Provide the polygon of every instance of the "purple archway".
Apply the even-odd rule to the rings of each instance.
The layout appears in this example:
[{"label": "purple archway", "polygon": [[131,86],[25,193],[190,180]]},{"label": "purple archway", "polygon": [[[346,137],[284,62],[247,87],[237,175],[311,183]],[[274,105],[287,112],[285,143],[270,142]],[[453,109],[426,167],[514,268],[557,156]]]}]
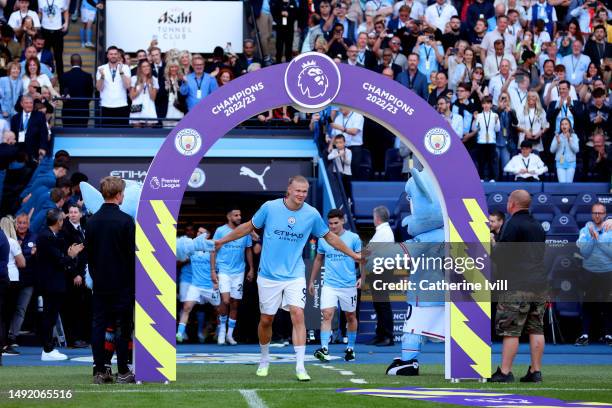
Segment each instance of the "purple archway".
[{"label": "purple archway", "polygon": [[[418,96],[396,82],[367,70],[346,65],[337,65],[323,54],[310,53],[301,55],[290,63],[272,66],[238,78],[207,97],[186,115],[169,134],[150,166],[144,185],[137,214],[135,366],[138,381],[156,382],[176,380],[176,348],[175,343],[176,313],[176,224],[183,195],[193,171],[211,146],[239,123],[266,110],[292,104],[302,110],[316,111],[328,103],[347,106],[380,122],[400,136],[434,175],[446,210],[445,228],[447,241],[479,244],[466,246],[464,251],[474,257],[489,251],[489,233],[483,189],[477,173],[467,152],[446,121]],[[446,378],[485,378],[490,376],[491,366],[490,331],[490,305],[487,298],[468,295],[449,303],[447,308],[448,326]],[[482,281],[489,272],[476,270],[467,275],[469,280]]]}]

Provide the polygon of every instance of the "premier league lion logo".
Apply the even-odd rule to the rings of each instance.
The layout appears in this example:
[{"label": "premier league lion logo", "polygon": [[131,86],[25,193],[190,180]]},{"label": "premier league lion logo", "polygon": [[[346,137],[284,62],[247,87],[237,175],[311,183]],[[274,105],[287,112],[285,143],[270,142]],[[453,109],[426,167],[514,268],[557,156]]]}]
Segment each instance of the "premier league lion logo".
[{"label": "premier league lion logo", "polygon": [[329,83],[328,78],[321,68],[317,65],[315,61],[312,60],[302,64],[302,69],[298,76],[298,85],[302,94],[311,99],[324,95],[327,90]]}]

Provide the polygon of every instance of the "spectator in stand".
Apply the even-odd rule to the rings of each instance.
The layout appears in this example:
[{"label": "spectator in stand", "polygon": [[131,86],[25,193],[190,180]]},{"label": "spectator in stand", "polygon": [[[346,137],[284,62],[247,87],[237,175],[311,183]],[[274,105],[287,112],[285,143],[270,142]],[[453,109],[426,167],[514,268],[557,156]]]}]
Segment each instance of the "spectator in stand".
[{"label": "spectator in stand", "polygon": [[[265,60],[269,61],[274,50],[274,46],[272,34],[273,28],[273,19],[271,9],[270,0],[254,1],[254,16],[256,20],[257,29],[260,36],[262,47],[262,54]],[[181,64],[183,67],[182,61]]]},{"label": "spectator in stand", "polygon": [[337,134],[333,139],[328,148],[329,153],[327,158],[332,164],[332,171],[340,175],[345,192],[348,199],[352,200],[352,183],[351,185],[352,174],[351,170],[352,154],[350,149],[346,148],[346,142],[343,134]]},{"label": "spectator in stand", "polygon": [[496,29],[487,33],[484,37],[480,45],[481,61],[486,61],[486,56],[490,54],[494,54],[495,52],[494,46],[495,40],[500,39],[504,40],[504,47],[505,45],[504,53],[512,53],[514,50],[514,45],[516,42],[516,37],[507,32],[508,22],[508,17],[504,15],[497,17],[497,25]]},{"label": "spectator in stand", "polygon": [[463,134],[463,118],[461,115],[453,113],[450,108],[451,106],[449,100],[444,96],[439,96],[437,103],[437,110],[442,116],[449,124],[456,134],[461,138]]},{"label": "spectator in stand", "polygon": [[50,80],[48,76],[44,74],[41,74],[41,64],[37,58],[31,58],[26,61],[26,70],[22,78],[22,84],[24,92],[26,92],[28,88],[30,81],[34,80],[38,82],[39,86],[46,86],[52,89],[53,96],[59,96],[53,87]]},{"label": "spectator in stand", "polygon": [[475,145],[473,137],[476,133],[472,131],[472,124],[476,108],[470,97],[471,85],[469,82],[459,83],[457,87],[456,98],[451,106],[451,110],[454,115],[459,115],[463,121],[462,130],[459,135],[465,147],[468,151],[473,159],[476,159]]},{"label": "spectator in stand", "polygon": [[425,13],[425,20],[429,26],[434,27],[443,32],[445,32],[446,24],[450,22],[451,17],[458,15],[457,10],[446,0],[436,0],[434,4],[432,4],[426,8]]},{"label": "spectator in stand", "polygon": [[[21,49],[25,49],[28,47],[33,45],[35,38],[38,32],[34,25],[34,21],[31,16],[27,16],[23,19],[19,37],[15,36]],[[21,54],[21,51],[17,54],[17,55]]]},{"label": "spectator in stand", "polygon": [[234,77],[232,69],[227,67],[226,67],[219,69],[219,72],[216,77],[217,83],[219,87],[225,85],[235,78]]},{"label": "spectator in stand", "polygon": [[609,290],[612,273],[612,231],[607,231],[603,228],[603,224],[606,219],[606,206],[601,203],[594,203],[591,209],[592,222],[588,222],[581,230],[577,241],[577,245],[583,258],[583,265],[584,271],[580,281],[586,289],[587,298],[582,305],[582,334],[575,342],[575,346],[585,346],[589,344],[589,336],[593,317],[602,316],[603,341],[607,346],[612,346],[612,307]]},{"label": "spectator in stand", "polygon": [[97,11],[104,9],[104,3],[100,0],[82,0],[80,12],[81,14],[81,19],[83,26],[80,31],[81,48],[95,48],[95,44],[93,43],[92,28],[96,18]]},{"label": "spectator in stand", "polygon": [[148,55],[146,50],[140,49],[141,50],[137,50],[135,60],[133,59],[130,61],[135,64],[131,66],[130,67],[130,71],[131,77],[132,77],[137,75],[138,65],[141,61],[147,60],[148,62]]},{"label": "spectator in stand", "polygon": [[587,177],[589,181],[610,182],[611,180],[612,162],[612,146],[606,144],[606,140],[604,135],[600,130],[592,136],[592,147],[589,147],[586,152],[585,167],[585,177]]},{"label": "spectator in stand", "polygon": [[341,134],[345,137],[346,145],[351,151],[352,155],[351,166],[351,174],[358,180],[360,176],[359,168],[361,163],[363,142],[363,133],[364,117],[359,113],[352,111],[345,107],[341,107],[335,117],[334,121],[330,126],[332,130],[332,137]]},{"label": "spectator in stand", "polygon": [[[449,78],[449,89],[456,90],[457,84],[464,82],[470,82],[472,75],[472,73],[476,66],[482,67],[482,65],[476,63],[474,51],[468,47],[462,51],[458,48],[457,53],[454,59],[452,70],[450,66],[452,60],[449,57],[449,68],[448,72]],[[448,49],[446,54],[450,57],[452,49]],[[463,40],[461,43],[464,44]]]},{"label": "spectator in stand", "polygon": [[588,105],[588,121],[591,126],[588,126],[594,130],[600,128],[608,133],[611,131],[610,125],[612,118],[611,111],[611,107],[605,105],[606,94],[605,90],[600,88],[593,89],[591,102]]},{"label": "spectator in stand", "polygon": [[[308,27],[302,44],[301,53],[305,53],[307,52],[314,51],[315,40],[319,37],[324,37],[324,33],[321,29],[321,17],[317,14],[313,12],[308,19]],[[243,50],[245,50],[245,45],[243,45]],[[241,64],[241,68],[245,65]]]},{"label": "spectator in stand", "polygon": [[482,43],[488,31],[488,23],[483,19],[478,19],[473,31],[469,33],[468,38],[469,41],[472,45],[475,51],[481,52],[481,59],[482,57]]},{"label": "spectator in stand", "polygon": [[[424,34],[418,36],[413,52],[419,55],[419,71],[428,78],[428,84],[431,73],[439,70],[439,64],[443,63],[444,53],[442,46],[435,41],[435,34],[432,28],[428,28],[424,30]],[[431,105],[435,104],[437,97],[436,98]],[[436,0],[439,2],[443,0]]]},{"label": "spectator in stand", "polygon": [[34,288],[36,268],[35,264],[36,244],[37,235],[29,232],[29,217],[22,213],[17,216],[15,221],[16,239],[21,248],[21,252],[25,260],[25,266],[19,268],[19,272],[18,288],[15,299],[15,309],[10,322],[8,333],[8,346],[13,348],[18,347],[17,343],[17,339],[22,327],[33,292]]},{"label": "spectator in stand", "polygon": [[577,86],[581,84],[583,80],[591,60],[588,56],[582,53],[583,45],[582,41],[577,39],[572,42],[572,54],[565,56],[562,60],[562,62],[569,74],[569,81],[572,85]]},{"label": "spectator in stand", "polygon": [[158,122],[154,120],[149,120],[152,118],[157,118],[157,114],[155,104],[155,100],[159,88],[159,84],[156,78],[152,74],[151,63],[147,60],[143,60],[138,63],[137,75],[131,78],[130,96],[132,103],[130,110],[130,122],[134,127],[151,126]]},{"label": "spectator in stand", "polygon": [[33,232],[40,233],[42,228],[44,228],[46,215],[48,211],[56,208],[60,210],[63,206],[66,198],[65,192],[60,187],[54,187],[48,194],[45,194],[39,202],[36,207],[30,210],[31,215],[31,226]]},{"label": "spectator in stand", "polygon": [[42,34],[46,40],[47,48],[52,49],[56,66],[57,75],[63,74],[63,64],[64,34],[68,31],[69,19],[68,5],[64,2],[54,3],[39,4],[39,12],[41,16],[41,20]]},{"label": "spectator in stand", "polygon": [[452,92],[448,88],[448,81],[447,74],[443,72],[437,72],[435,79],[435,88],[430,93],[428,99],[428,103],[432,106],[436,106],[438,102],[440,97],[445,97],[450,100],[449,93],[450,93],[452,97]]},{"label": "spectator in stand", "polygon": [[89,108],[90,100],[94,95],[93,79],[92,75],[82,69],[82,60],[80,54],[73,54],[70,58],[72,68],[59,78],[60,88],[60,93],[64,98],[62,110],[62,120],[63,126],[67,127],[74,126],[87,127],[88,119],[90,115]]},{"label": "spectator in stand", "polygon": [[96,74],[96,88],[100,93],[101,114],[103,118],[101,121],[101,125],[118,126],[124,126],[128,117],[130,112],[127,101],[127,91],[130,87],[131,83],[130,72],[129,67],[121,62],[121,56],[118,48],[114,46],[110,46],[107,50],[107,55],[108,63],[98,67]]},{"label": "spectator in stand", "polygon": [[551,60],[555,66],[560,65],[562,62],[557,52],[558,51],[556,42],[552,41],[543,44],[542,47],[541,52],[538,58],[540,71],[544,71],[544,64],[547,60]]},{"label": "spectator in stand", "polygon": [[574,132],[571,123],[567,117],[560,120],[560,132],[555,134],[550,147],[550,152],[555,154],[555,158],[558,181],[561,183],[572,183],[574,178],[576,167],[576,157],[579,150],[579,142],[578,137]]},{"label": "spectator in stand", "polygon": [[192,57],[189,51],[185,50],[180,52],[179,57],[179,63],[181,68],[182,74],[187,75],[193,72],[192,61]]},{"label": "spectator in stand", "polygon": [[540,20],[551,39],[554,35],[557,28],[557,16],[555,8],[546,0],[538,0],[527,10],[527,19],[530,23],[531,28],[535,28]]},{"label": "spectator in stand", "polygon": [[427,101],[428,97],[427,78],[422,73],[418,71],[419,57],[415,52],[408,55],[408,69],[399,74],[396,80],[403,85],[410,89],[423,99]]},{"label": "spectator in stand", "polygon": [[293,34],[294,24],[298,16],[298,6],[295,0],[269,0],[270,8],[274,23],[274,27],[276,34],[276,63],[281,63],[284,55],[286,63],[290,61],[292,57],[293,41]]},{"label": "spectator in stand", "polygon": [[520,71],[514,74],[513,78],[506,82],[502,88],[502,90],[507,90],[511,98],[510,101],[512,107],[517,113],[517,115],[521,116],[526,102],[529,89],[530,82],[528,77],[524,73]]},{"label": "spectator in stand", "polygon": [[[4,217],[0,221],[0,228],[6,236],[9,242],[10,250],[7,266],[10,283],[8,289],[8,305],[11,311],[7,316],[11,316],[13,307],[17,302],[17,298],[21,289],[20,283],[19,268],[24,268],[26,265],[26,261],[22,253],[21,248],[18,242],[12,218]],[[9,355],[16,355],[21,354],[15,349],[14,342],[15,338],[11,336],[10,330],[7,344],[0,352]]]},{"label": "spectator in stand", "polygon": [[41,26],[38,14],[34,11],[29,9],[30,4],[30,0],[18,0],[18,9],[11,13],[8,20],[8,24],[15,32],[15,36],[20,37],[23,33],[22,28],[22,24],[23,20],[27,17],[31,17],[34,24],[34,29],[39,29]]},{"label": "spectator in stand", "polygon": [[354,44],[356,37],[355,23],[347,18],[346,13],[347,15],[348,8],[347,4],[342,2],[338,2],[335,6],[333,10],[335,16],[333,24],[333,28],[338,23],[342,24],[344,29],[343,34],[343,38]]},{"label": "spectator in stand", "polygon": [[510,71],[513,72],[515,71],[517,67],[515,59],[513,53],[505,53],[505,47],[503,39],[499,39],[494,41],[494,53],[487,56],[484,66],[485,78],[490,80],[498,74],[500,70],[500,65],[503,60],[507,60],[510,64]]},{"label": "spectator in stand", "polygon": [[561,120],[565,118],[569,119],[571,127],[575,127],[575,119],[582,115],[583,111],[582,104],[577,100],[573,100],[569,92],[570,84],[568,81],[564,80],[557,85],[558,97],[558,101],[550,103],[547,110],[548,112],[548,118],[550,122],[555,124],[555,133],[559,132]]},{"label": "spectator in stand", "polygon": [[328,44],[328,49],[327,54],[333,58],[338,58],[342,60],[347,59],[347,51],[349,47],[354,44],[348,39],[344,39],[344,26],[340,23],[336,23],[333,27],[332,33],[329,39]]},{"label": "spectator in stand", "polygon": [[[161,118],[166,117],[168,106],[167,104],[168,100],[168,95],[165,86],[165,63],[162,58],[161,48],[160,50],[156,45],[149,48],[149,59],[151,64],[152,74],[157,80],[159,87],[155,101],[155,105],[157,117]],[[156,44],[157,42],[153,40],[152,44]]]},{"label": "spectator in stand", "polygon": [[387,42],[387,48],[381,48],[382,40],[379,36],[373,48],[373,51],[377,56],[382,57],[384,56],[384,51],[388,49],[392,52],[391,57],[392,62],[400,67],[402,72],[407,69],[407,60],[405,55],[401,53],[401,41],[399,36],[395,35]]},{"label": "spectator in stand", "polygon": [[[40,59],[39,56],[39,51],[35,45],[26,47],[22,56],[21,67],[21,73],[24,74],[26,73],[26,61],[32,58],[36,58],[40,62],[41,68],[41,73],[47,75],[50,79],[54,77],[52,70],[53,68],[53,63],[52,56],[49,51],[44,49],[40,51]],[[51,65],[47,65],[44,61],[51,63]],[[45,41],[42,38],[38,41]],[[41,60],[44,60],[42,63]]]},{"label": "spectator in stand", "polygon": [[[74,348],[84,348],[89,346],[86,340],[90,338],[91,317],[90,315],[91,293],[85,284],[85,276],[87,268],[87,261],[86,252],[84,251],[77,255],[75,267],[72,269],[67,281],[66,307],[64,317],[64,326],[67,338],[67,343]],[[85,234],[81,224],[81,219],[82,215],[81,210],[76,204],[69,207],[67,220],[63,221],[62,232],[66,246],[84,244],[85,240]]]},{"label": "spectator in stand", "polygon": [[[9,283],[8,272],[8,266],[7,268],[10,250],[10,246],[8,240],[4,234],[0,234],[0,350],[3,350],[5,345],[5,323],[3,317],[5,314],[5,307],[6,309],[5,301]],[[2,354],[0,351],[0,366],[2,366]]]},{"label": "spectator in stand", "polygon": [[[263,63],[260,59],[255,56],[255,42],[251,39],[245,39],[243,43],[243,53],[239,55],[235,67],[235,76],[239,76],[247,73],[248,67],[253,63]],[[308,51],[314,50],[314,43],[317,37],[316,35],[309,38],[312,43],[312,47]]]},{"label": "spectator in stand", "polygon": [[401,8],[405,6],[409,8],[409,19],[420,20],[425,14],[425,9],[424,4],[417,0],[398,0],[394,5],[394,14],[398,16],[401,12]]},{"label": "spectator in stand", "polygon": [[402,68],[398,65],[393,62],[393,51],[389,48],[383,49],[382,58],[382,63],[376,67],[375,71],[382,74],[384,70],[389,69],[394,73],[391,79],[397,78],[398,75],[402,72]]},{"label": "spectator in stand", "polygon": [[9,121],[16,113],[15,106],[23,93],[23,86],[20,74],[21,70],[20,66],[18,62],[14,61],[9,63],[7,68],[9,75],[4,77],[0,78],[0,107],[2,111],[2,117]]},{"label": "spectator in stand", "polygon": [[566,70],[564,65],[559,64],[555,66],[554,71],[554,77],[553,81],[547,84],[544,88],[544,102],[546,106],[550,106],[551,103],[559,101],[560,97],[559,95],[561,86],[560,87],[561,82],[565,82],[569,88],[568,89],[568,94],[571,98],[573,104],[574,101],[578,101],[578,95],[574,86],[569,83],[566,79]]},{"label": "spectator in stand", "polygon": [[0,28],[0,47],[6,48],[9,52],[11,61],[21,55],[21,47],[19,42],[15,41],[15,35],[14,31],[10,26],[6,25],[2,25]]},{"label": "spectator in stand", "polygon": [[448,30],[444,30],[444,33],[442,37],[442,44],[444,49],[448,49],[454,47],[458,41],[463,40],[464,36],[461,30],[461,19],[457,16],[452,16],[448,28]]},{"label": "spectator in stand", "polygon": [[186,97],[188,110],[191,111],[198,102],[218,88],[216,80],[210,75],[204,72],[205,64],[204,58],[200,55],[195,55],[192,59],[192,61],[194,72],[184,77],[182,74],[178,77],[183,81],[180,87],[180,93]]},{"label": "spectator in stand", "polygon": [[504,172],[510,173],[515,176],[515,181],[539,181],[539,176],[548,171],[547,167],[538,155],[532,153],[532,143],[528,140],[523,140],[520,145],[520,153],[513,157],[504,168]]},{"label": "spectator in stand", "polygon": [[536,92],[530,91],[527,95],[527,99],[521,114],[517,115],[519,120],[519,125],[517,129],[519,133],[519,144],[524,140],[529,140],[532,144],[533,149],[541,153],[544,149],[542,140],[549,127],[545,112],[541,105],[539,96]]},{"label": "spectator in stand", "polygon": [[498,158],[496,152],[496,135],[501,129],[498,114],[492,110],[492,100],[490,96],[486,96],[482,101],[483,112],[475,114],[473,129],[477,131],[476,139],[477,147],[477,155],[478,171],[482,180],[494,181]]},{"label": "spectator in stand", "polygon": [[467,9],[467,17],[465,21],[465,25],[469,30],[473,30],[476,25],[478,20],[482,19],[487,20],[495,15],[495,11],[492,2],[487,1],[483,0],[475,0]]},{"label": "spectator in stand", "polygon": [[[181,119],[187,111],[187,106],[185,97],[180,92],[180,86],[181,68],[178,60],[169,60],[165,66],[165,73],[164,77],[165,83],[159,85],[162,87],[166,90],[164,94],[167,96],[167,101],[163,104],[167,105],[167,110],[165,116],[168,119],[175,119],[164,121],[164,127],[173,127],[176,125],[177,121]],[[159,99],[163,95],[158,95]]]},{"label": "spectator in stand", "polygon": [[490,212],[488,217],[490,228],[491,236],[491,240],[493,243],[498,241],[500,237],[502,228],[505,221],[505,215],[503,211],[495,210]]},{"label": "spectator in stand", "polygon": [[11,117],[11,131],[17,135],[18,149],[28,154],[30,167],[37,167],[34,163],[46,155],[49,150],[48,130],[46,120],[43,114],[33,111],[34,107],[34,101],[32,97],[28,95],[22,95],[21,102],[22,112]]},{"label": "spectator in stand", "polygon": [[497,134],[496,144],[497,148],[498,165],[495,169],[496,173],[496,180],[500,180],[504,168],[514,154],[517,150],[517,140],[516,128],[518,125],[518,121],[516,113],[511,108],[509,103],[510,98],[507,92],[500,94],[497,111],[500,121],[500,130]]}]

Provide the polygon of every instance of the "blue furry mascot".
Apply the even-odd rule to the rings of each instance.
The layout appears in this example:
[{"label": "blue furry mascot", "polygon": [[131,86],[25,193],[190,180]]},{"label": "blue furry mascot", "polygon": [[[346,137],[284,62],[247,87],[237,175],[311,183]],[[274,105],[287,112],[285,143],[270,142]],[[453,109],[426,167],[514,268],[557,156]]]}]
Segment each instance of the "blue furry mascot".
[{"label": "blue furry mascot", "polygon": [[[444,280],[444,269],[424,268],[415,266],[411,271],[410,282],[415,282],[417,289],[407,293],[408,308],[403,329],[401,358],[395,358],[385,373],[389,375],[414,376],[419,374],[419,368],[418,357],[423,343],[428,339],[443,341],[445,337],[444,312],[444,291],[422,291],[418,289],[418,281],[425,280],[432,282]],[[419,257],[439,258],[444,256],[444,223],[441,205],[431,177],[424,171],[412,169],[411,173],[412,177],[406,182],[405,189],[410,204],[411,214],[402,220],[402,224],[413,238],[405,242],[410,256],[413,260]]]}]

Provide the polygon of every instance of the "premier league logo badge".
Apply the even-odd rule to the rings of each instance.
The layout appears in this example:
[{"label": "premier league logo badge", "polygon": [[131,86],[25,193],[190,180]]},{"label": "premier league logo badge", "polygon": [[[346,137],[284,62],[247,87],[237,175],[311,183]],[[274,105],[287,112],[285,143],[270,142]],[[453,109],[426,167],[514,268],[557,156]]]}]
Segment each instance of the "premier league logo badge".
[{"label": "premier league logo badge", "polygon": [[329,85],[328,78],[320,67],[318,67],[315,61],[312,60],[302,64],[302,70],[298,76],[298,85],[301,91],[301,93],[311,99],[324,95]]},{"label": "premier league logo badge", "polygon": [[323,54],[312,52],[300,55],[294,59],[289,63],[285,72],[285,87],[289,96],[298,106],[304,110],[316,110],[323,107],[331,102],[336,96],[340,88],[340,73],[338,68],[332,59]]}]

